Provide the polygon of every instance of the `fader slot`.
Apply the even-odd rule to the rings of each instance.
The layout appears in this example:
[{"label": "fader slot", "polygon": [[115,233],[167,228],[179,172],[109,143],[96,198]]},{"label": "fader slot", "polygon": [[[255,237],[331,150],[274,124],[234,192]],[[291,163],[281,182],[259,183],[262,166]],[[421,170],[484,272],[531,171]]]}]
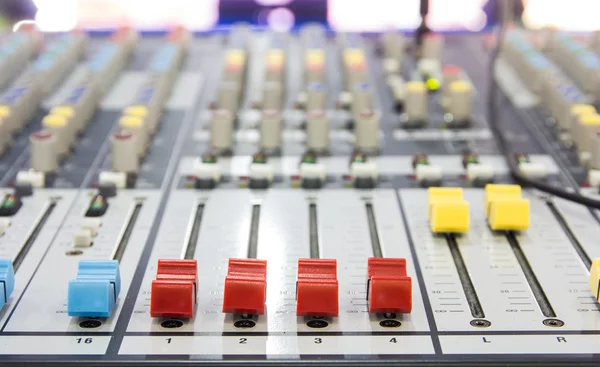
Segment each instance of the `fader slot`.
[{"label": "fader slot", "polygon": [[[589,270],[592,263],[592,261],[580,242],[572,230],[570,226],[554,204],[549,202],[547,205],[567,237],[568,237],[575,250],[581,259],[585,267]],[[596,223],[592,222],[592,227],[595,227]],[[589,213],[585,213],[584,215],[589,217]]]},{"label": "fader slot", "polygon": [[142,203],[136,203],[131,212],[128,218],[127,223],[122,233],[120,234],[118,243],[114,250],[113,254],[111,255],[111,259],[119,261],[121,260],[124,253],[129,242],[132,233],[135,227],[136,222],[138,219],[140,212],[142,208]]},{"label": "fader slot", "polygon": [[556,317],[556,314],[549,301],[526,257],[519,245],[514,233],[511,232],[506,234],[507,239],[523,272],[531,290],[537,302],[540,309],[545,317]]},{"label": "fader slot", "polygon": [[191,225],[190,229],[188,233],[186,241],[185,240],[186,245],[183,250],[181,258],[184,259],[194,259],[195,254],[202,221],[202,218],[204,210],[204,204],[198,204],[195,211]]},{"label": "fader slot", "polygon": [[47,204],[47,205],[42,214],[35,220],[35,224],[28,236],[22,247],[13,259],[13,266],[15,273],[16,273],[35,242],[56,206],[56,202],[52,201]]},{"label": "fader slot", "polygon": [[310,258],[319,258],[320,256],[319,242],[318,225],[317,211],[317,207],[315,203],[311,203],[309,206],[309,220],[310,242]]},{"label": "fader slot", "polygon": [[471,313],[474,318],[485,318],[485,314],[482,307],[465,263],[457,244],[455,236],[451,234],[446,234],[445,237],[461,283]]},{"label": "fader slot", "polygon": [[370,202],[365,205],[369,228],[369,232],[371,240],[371,243],[373,251],[373,256],[378,258],[383,257],[380,240],[374,213],[373,206]]},{"label": "fader slot", "polygon": [[249,236],[248,247],[247,258],[251,259],[255,259],[257,256],[258,237],[260,220],[260,216],[261,206],[256,204],[252,206],[252,212]]}]

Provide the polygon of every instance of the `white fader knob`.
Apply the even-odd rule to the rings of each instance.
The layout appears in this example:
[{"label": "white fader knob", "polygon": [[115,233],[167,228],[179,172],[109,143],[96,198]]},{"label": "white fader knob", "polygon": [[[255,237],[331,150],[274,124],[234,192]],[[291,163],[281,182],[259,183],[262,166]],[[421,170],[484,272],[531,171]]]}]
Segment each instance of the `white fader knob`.
[{"label": "white fader knob", "polygon": [[362,111],[355,121],[355,147],[360,150],[375,150],[379,149],[379,118],[377,114],[372,111]]},{"label": "white fader knob", "polygon": [[111,156],[112,170],[116,172],[135,173],[139,170],[139,161],[137,153],[137,144],[136,140],[137,138],[134,134],[127,130],[120,130],[111,137]]},{"label": "white fader knob", "polygon": [[233,129],[234,121],[233,114],[229,110],[223,109],[214,111],[211,120],[211,146],[218,150],[223,150],[227,151],[232,149],[233,143]]},{"label": "white fader knob", "polygon": [[308,149],[318,152],[328,151],[329,147],[329,141],[330,121],[325,111],[321,110],[308,111],[306,123],[307,145]]},{"label": "white fader knob", "polygon": [[260,145],[262,149],[269,150],[276,150],[280,148],[282,136],[282,118],[280,113],[275,110],[264,110],[260,123]]},{"label": "white fader knob", "polygon": [[420,81],[411,81],[406,83],[406,92],[405,111],[409,122],[422,122],[426,121],[428,116],[427,99],[427,90],[425,84]]},{"label": "white fader knob", "polygon": [[31,166],[35,171],[47,173],[55,171],[58,169],[58,163],[57,140],[55,135],[50,131],[46,130],[42,130],[32,134],[29,139],[30,161]]},{"label": "white fader knob", "polygon": [[469,82],[460,80],[452,81],[449,87],[448,106],[448,111],[453,117],[453,122],[460,123],[466,122],[470,119],[472,110],[473,92],[472,86]]}]

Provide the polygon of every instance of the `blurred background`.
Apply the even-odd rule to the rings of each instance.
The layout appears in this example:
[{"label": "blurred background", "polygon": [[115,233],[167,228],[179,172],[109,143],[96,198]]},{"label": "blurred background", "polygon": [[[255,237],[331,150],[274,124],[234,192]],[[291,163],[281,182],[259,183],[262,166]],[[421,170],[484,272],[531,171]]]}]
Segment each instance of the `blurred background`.
[{"label": "blurred background", "polygon": [[[0,28],[10,28],[22,20],[34,20],[40,29],[47,31],[65,31],[77,28],[101,30],[113,28],[120,24],[126,23],[145,30],[160,30],[175,24],[182,24],[195,31],[205,31],[226,26],[239,21],[250,21],[256,25],[281,30],[286,30],[300,26],[307,22],[320,22],[335,30],[352,31],[379,31],[392,28],[407,30],[416,28],[419,23],[419,0],[164,0],[0,0]],[[547,26],[576,31],[586,31],[600,29],[600,22],[596,19],[600,11],[600,0],[515,0],[517,12],[523,15],[523,21],[528,27],[537,28]],[[430,0],[431,8],[429,19],[430,28],[440,31],[481,31],[494,24],[496,18],[494,0]]]}]

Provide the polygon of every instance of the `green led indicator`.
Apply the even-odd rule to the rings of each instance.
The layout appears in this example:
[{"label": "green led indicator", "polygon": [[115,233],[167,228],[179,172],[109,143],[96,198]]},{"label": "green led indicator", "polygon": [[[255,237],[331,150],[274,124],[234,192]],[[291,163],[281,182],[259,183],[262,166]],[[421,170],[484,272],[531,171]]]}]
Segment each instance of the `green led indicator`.
[{"label": "green led indicator", "polygon": [[303,159],[303,163],[313,164],[316,163],[316,157],[312,155],[305,155]]},{"label": "green led indicator", "polygon": [[467,164],[473,163],[474,164],[478,163],[478,161],[477,157],[473,155],[469,155],[466,160]]},{"label": "green led indicator", "polygon": [[441,86],[441,85],[440,81],[434,78],[428,78],[425,83],[428,89],[434,91],[438,90]]},{"label": "green led indicator", "polygon": [[9,197],[8,195],[2,204],[3,209],[4,208],[11,208],[15,206],[16,202],[14,196],[10,195]]},{"label": "green led indicator", "polygon": [[253,163],[263,164],[266,163],[266,158],[264,154],[256,154],[253,159]]},{"label": "green led indicator", "polygon": [[517,162],[520,163],[529,163],[530,161],[528,156],[523,154],[518,154],[517,157]]},{"label": "green led indicator", "polygon": [[92,202],[91,207],[93,209],[101,209],[103,206],[103,200],[99,197],[98,197]]},{"label": "green led indicator", "polygon": [[211,154],[207,154],[202,157],[202,162],[208,164],[216,163],[216,156]]},{"label": "green led indicator", "polygon": [[354,156],[353,162],[358,163],[364,163],[366,162],[366,158],[365,156],[361,154],[358,154]]}]

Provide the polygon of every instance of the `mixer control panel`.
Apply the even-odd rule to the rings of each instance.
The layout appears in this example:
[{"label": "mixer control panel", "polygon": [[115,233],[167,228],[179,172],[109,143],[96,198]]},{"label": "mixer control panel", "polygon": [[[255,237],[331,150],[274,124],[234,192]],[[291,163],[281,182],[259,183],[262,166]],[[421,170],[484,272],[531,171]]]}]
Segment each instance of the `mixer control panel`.
[{"label": "mixer control panel", "polygon": [[180,26],[160,34],[145,34],[124,26],[109,34],[16,32],[0,38],[0,364],[102,365],[333,364],[546,365],[600,364],[597,339],[600,332],[600,223],[596,211],[515,183],[506,160],[511,158],[523,175],[600,199],[600,117],[598,113],[600,36],[512,30],[507,34],[494,77],[502,91],[501,126],[513,155],[502,155],[486,117],[488,39],[481,35],[426,35],[418,54],[412,36],[393,31],[380,34],[332,33],[312,24],[290,33],[260,31],[237,24],[226,32],[195,34]]}]

